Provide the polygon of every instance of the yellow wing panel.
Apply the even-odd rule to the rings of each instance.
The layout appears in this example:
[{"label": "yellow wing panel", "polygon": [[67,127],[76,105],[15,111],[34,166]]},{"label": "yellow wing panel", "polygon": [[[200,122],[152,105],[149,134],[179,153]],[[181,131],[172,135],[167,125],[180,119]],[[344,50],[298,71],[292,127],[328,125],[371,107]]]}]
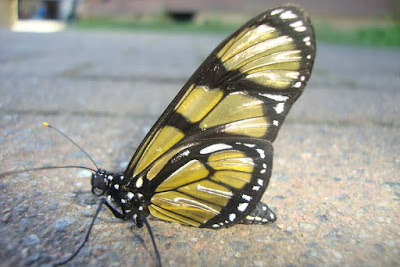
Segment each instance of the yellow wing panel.
[{"label": "yellow wing panel", "polygon": [[251,173],[242,172],[234,171],[218,171],[210,178],[213,180],[219,182],[221,182],[232,187],[239,189],[243,188],[246,184],[250,182],[251,178]]},{"label": "yellow wing panel", "polygon": [[196,227],[200,227],[200,223],[189,218],[170,212],[155,205],[150,205],[149,208],[150,213],[155,217],[161,219],[186,225],[191,225]]},{"label": "yellow wing panel", "polygon": [[214,170],[230,170],[243,172],[250,173],[254,170],[254,163],[252,159],[246,156],[243,152],[231,150],[227,150],[225,151],[217,152],[209,156],[208,163]]},{"label": "yellow wing panel", "polygon": [[214,126],[227,124],[232,122],[250,118],[264,116],[263,107],[263,102],[260,100],[244,94],[230,94],[225,97],[204,119],[200,124],[200,128],[204,130]]},{"label": "yellow wing panel", "polygon": [[178,169],[163,181],[157,188],[154,192],[160,192],[175,189],[183,185],[189,184],[204,178],[210,173],[206,168],[200,161],[196,160],[191,160],[184,165]]},{"label": "yellow wing panel", "polygon": [[191,90],[190,94],[187,95],[183,101],[179,103],[176,110],[182,115],[186,118],[192,123],[197,122],[204,118],[217,103],[222,99],[223,95],[223,91],[218,89],[211,90],[207,87],[203,86],[198,86]]},{"label": "yellow wing panel", "polygon": [[225,126],[225,130],[224,131],[231,134],[239,135],[243,135],[253,137],[262,137],[267,133],[269,124],[266,117],[259,117],[257,118],[253,118],[239,121],[230,123]]},{"label": "yellow wing panel", "polygon": [[142,171],[148,166],[155,160],[184,137],[184,133],[183,133],[178,129],[174,127],[170,126],[166,126],[159,131],[154,138],[147,148],[139,162],[137,168],[135,168],[134,175],[136,175]]},{"label": "yellow wing panel", "polygon": [[151,199],[151,203],[163,209],[185,217],[188,217],[203,224],[220,213],[221,207],[198,199],[175,191],[167,191],[169,192],[155,193]]},{"label": "yellow wing panel", "polygon": [[205,200],[208,202],[215,204],[222,207],[226,205],[233,194],[231,190],[214,182],[208,180],[204,180],[181,187],[177,190],[188,195]]}]

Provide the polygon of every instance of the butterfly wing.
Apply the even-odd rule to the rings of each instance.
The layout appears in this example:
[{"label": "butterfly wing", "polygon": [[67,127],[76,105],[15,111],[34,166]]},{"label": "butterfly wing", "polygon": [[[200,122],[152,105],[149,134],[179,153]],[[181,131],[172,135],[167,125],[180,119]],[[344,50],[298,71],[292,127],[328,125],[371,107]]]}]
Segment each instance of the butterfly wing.
[{"label": "butterfly wing", "polygon": [[265,140],[245,137],[229,137],[227,138],[216,138],[202,139],[182,144],[159,158],[145,171],[145,175],[148,179],[148,187],[150,191],[154,191],[148,207],[151,214],[156,217],[166,220],[199,227],[217,228],[240,222],[255,208],[268,185],[271,173],[273,149],[271,143]]},{"label": "butterfly wing", "polygon": [[308,18],[298,6],[283,6],[263,13],[249,21],[226,39],[215,49],[188,81],[150,131],[134,155],[126,171],[127,176],[131,177],[139,175],[153,162],[176,147],[187,142],[214,137],[217,133],[219,137],[234,137],[257,138],[273,142],[285,117],[296,99],[300,96],[310,76],[315,56],[315,45],[313,28]]}]

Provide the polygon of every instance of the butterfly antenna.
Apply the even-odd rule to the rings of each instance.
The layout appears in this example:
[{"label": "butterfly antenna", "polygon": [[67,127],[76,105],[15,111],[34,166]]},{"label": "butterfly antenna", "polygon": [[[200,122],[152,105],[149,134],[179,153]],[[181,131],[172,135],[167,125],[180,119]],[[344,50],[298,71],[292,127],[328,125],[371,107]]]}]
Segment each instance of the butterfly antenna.
[{"label": "butterfly antenna", "polygon": [[146,217],[143,216],[142,218],[144,223],[145,223],[147,229],[151,238],[152,243],[156,254],[157,262],[157,267],[161,267],[161,258],[158,250],[156,244],[151,227],[146,218]]},{"label": "butterfly antenna", "polygon": [[90,160],[96,167],[97,170],[99,170],[99,168],[93,159],[89,156],[87,152],[81,148],[81,147],[65,134],[58,129],[46,122],[43,122],[42,125],[46,127],[50,128],[56,131],[66,138],[67,139],[82,151]]},{"label": "butterfly antenna", "polygon": [[5,172],[0,174],[0,178],[4,178],[4,177],[16,174],[18,174],[33,171],[43,170],[52,169],[59,169],[76,168],[89,170],[93,172],[97,172],[94,169],[82,166],[74,165],[69,165],[65,166],[51,166],[34,168],[30,168],[21,170],[11,171]]},{"label": "butterfly antenna", "polygon": [[67,263],[77,256],[78,254],[87,242],[89,239],[90,234],[92,229],[94,225],[94,223],[102,207],[105,202],[105,198],[101,198],[98,206],[94,216],[87,232],[84,240],[80,246],[77,249],[71,256],[64,260],[53,264],[53,266],[58,266],[63,265]]}]

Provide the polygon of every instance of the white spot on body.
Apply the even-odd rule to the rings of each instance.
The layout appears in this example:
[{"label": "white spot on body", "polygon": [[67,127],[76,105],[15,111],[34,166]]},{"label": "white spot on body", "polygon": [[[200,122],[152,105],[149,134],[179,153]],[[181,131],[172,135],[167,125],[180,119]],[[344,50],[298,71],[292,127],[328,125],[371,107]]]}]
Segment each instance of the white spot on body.
[{"label": "white spot on body", "polygon": [[248,203],[240,203],[237,208],[239,211],[244,212],[248,206]]},{"label": "white spot on body", "polygon": [[289,19],[293,19],[298,18],[296,17],[298,16],[291,11],[290,10],[283,12],[280,16],[280,18],[284,20]]},{"label": "white spot on body", "polygon": [[229,220],[232,221],[234,221],[236,217],[236,214],[232,213],[229,215]]},{"label": "white spot on body", "polygon": [[288,96],[280,95],[270,94],[260,93],[259,95],[269,98],[276,101],[281,101],[285,102],[289,97]]},{"label": "white spot on body", "polygon": [[274,108],[277,114],[279,114],[283,112],[284,111],[284,107],[285,103],[278,103]]},{"label": "white spot on body", "polygon": [[254,217],[249,215],[245,217],[247,218],[245,219],[253,221],[254,219]]},{"label": "white spot on body", "polygon": [[225,149],[229,149],[233,147],[231,145],[226,144],[221,143],[217,144],[214,144],[204,148],[201,151],[200,149],[200,154],[206,154],[215,152],[221,150]]},{"label": "white spot on body", "polygon": [[143,183],[143,178],[141,177],[139,177],[136,182],[136,187],[138,188],[142,187]]},{"label": "white spot on body", "polygon": [[265,158],[265,154],[264,150],[260,149],[256,149],[256,150],[259,154],[261,158]]}]

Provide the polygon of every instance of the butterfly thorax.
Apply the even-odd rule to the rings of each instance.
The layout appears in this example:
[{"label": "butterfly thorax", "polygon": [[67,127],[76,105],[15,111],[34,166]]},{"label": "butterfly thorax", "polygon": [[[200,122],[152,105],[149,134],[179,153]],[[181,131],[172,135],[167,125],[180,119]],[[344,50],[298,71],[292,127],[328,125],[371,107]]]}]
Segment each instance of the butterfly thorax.
[{"label": "butterfly thorax", "polygon": [[109,172],[105,170],[99,169],[97,172],[93,173],[91,181],[92,185],[92,192],[97,196],[106,196],[106,205],[116,217],[126,220],[133,219],[139,227],[143,224],[141,218],[147,216],[149,212],[147,207],[148,203],[144,194],[145,190],[143,188],[143,181],[141,177],[137,178],[127,177],[124,172],[118,173]]}]

